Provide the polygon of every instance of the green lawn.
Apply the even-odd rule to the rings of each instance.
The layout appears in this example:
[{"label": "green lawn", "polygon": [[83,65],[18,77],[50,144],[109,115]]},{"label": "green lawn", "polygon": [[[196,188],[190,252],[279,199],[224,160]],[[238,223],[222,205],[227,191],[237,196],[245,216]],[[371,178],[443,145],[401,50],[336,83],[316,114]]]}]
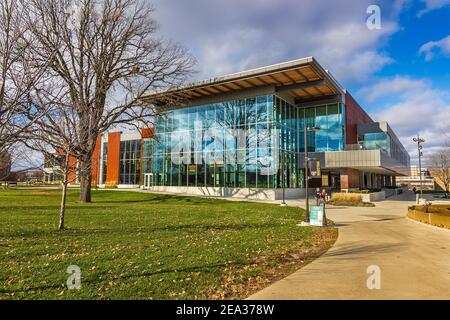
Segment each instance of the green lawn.
[{"label": "green lawn", "polygon": [[[59,192],[51,190],[0,190],[0,299],[199,299],[242,298],[273,281],[297,269],[322,253],[336,240],[337,230],[330,228],[297,227],[296,224],[304,217],[302,209],[266,204],[217,200],[192,197],[181,197],[156,194],[113,191],[93,191],[93,204],[81,204],[77,202],[78,191],[69,191],[66,221],[67,231],[57,231],[59,203]],[[82,269],[81,290],[68,290],[66,286],[67,275],[66,270],[69,265],[77,265]]]}]

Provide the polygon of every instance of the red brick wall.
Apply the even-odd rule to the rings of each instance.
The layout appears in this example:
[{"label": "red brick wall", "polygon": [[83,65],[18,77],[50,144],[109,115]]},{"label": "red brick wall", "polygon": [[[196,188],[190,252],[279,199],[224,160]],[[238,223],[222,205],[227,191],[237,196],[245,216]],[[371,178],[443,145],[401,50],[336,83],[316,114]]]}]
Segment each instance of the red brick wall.
[{"label": "red brick wall", "polygon": [[371,118],[359,105],[347,91],[346,96],[345,114],[346,134],[346,144],[357,144],[357,124],[368,123],[374,122]]},{"label": "red brick wall", "polygon": [[105,184],[119,184],[119,173],[120,151],[120,139],[121,133],[119,132],[108,133],[108,151],[106,179]]}]

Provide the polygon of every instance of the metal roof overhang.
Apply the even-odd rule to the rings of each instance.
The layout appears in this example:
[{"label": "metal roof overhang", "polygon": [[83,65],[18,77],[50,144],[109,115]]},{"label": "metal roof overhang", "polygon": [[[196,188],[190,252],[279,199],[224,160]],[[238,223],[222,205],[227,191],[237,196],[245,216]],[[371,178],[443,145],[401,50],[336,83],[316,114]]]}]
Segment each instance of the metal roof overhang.
[{"label": "metal roof overhang", "polygon": [[283,63],[241,72],[225,76],[197,82],[188,85],[165,91],[147,94],[143,99],[149,103],[156,105],[163,105],[172,104],[176,101],[182,103],[187,101],[205,98],[209,98],[219,95],[233,94],[248,90],[266,87],[273,87],[275,92],[286,94],[292,97],[295,103],[299,103],[337,97],[345,91],[330,74],[312,57],[305,58]]}]

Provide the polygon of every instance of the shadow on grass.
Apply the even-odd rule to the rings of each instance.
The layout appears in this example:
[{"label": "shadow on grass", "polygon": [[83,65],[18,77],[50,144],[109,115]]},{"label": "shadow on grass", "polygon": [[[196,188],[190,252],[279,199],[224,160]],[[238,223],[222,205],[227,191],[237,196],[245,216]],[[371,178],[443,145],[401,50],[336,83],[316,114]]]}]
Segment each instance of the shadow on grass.
[{"label": "shadow on grass", "polygon": [[127,236],[137,232],[153,233],[158,232],[175,232],[179,231],[192,230],[192,233],[198,234],[200,232],[216,231],[220,232],[233,231],[240,231],[250,229],[268,229],[280,226],[276,223],[240,223],[238,224],[218,224],[214,225],[208,224],[183,224],[179,225],[157,226],[142,227],[142,226],[119,228],[82,228],[84,229],[71,228],[61,231],[55,229],[37,230],[26,230],[9,233],[3,233],[2,237],[6,237],[15,238],[13,237],[30,238],[48,236],[56,236],[61,237],[65,236],[76,237],[82,237],[106,234],[111,236],[123,234]]},{"label": "shadow on grass", "polygon": [[[121,276],[112,277],[107,273],[98,273],[94,276],[97,278],[102,276],[102,280],[93,279],[89,277],[83,278],[83,285],[88,284],[95,284],[104,282],[117,281],[128,279],[132,279],[136,278],[147,277],[164,274],[179,273],[183,272],[186,273],[198,272],[205,273],[214,273],[222,270],[226,267],[231,267],[244,266],[252,264],[250,261],[245,263],[244,262],[222,263],[209,264],[200,266],[195,266],[183,268],[158,270],[153,272],[145,272],[133,274],[125,274]],[[0,289],[0,293],[6,294],[13,293],[26,293],[27,291],[61,289],[61,283],[57,284],[49,285],[41,285],[32,287],[28,287],[25,289]],[[156,282],[155,285],[159,285]]]},{"label": "shadow on grass", "polygon": [[[99,197],[92,202],[95,203],[130,203],[149,202],[162,203],[160,202],[183,203],[203,203],[207,204],[216,203],[233,203],[228,201],[220,199],[210,199],[198,197],[189,197],[170,195],[159,195],[149,194],[147,198],[131,199],[116,199],[118,200],[111,199],[103,200]],[[139,195],[143,196],[147,194],[134,193],[133,195]],[[108,193],[108,198],[110,195]]]}]

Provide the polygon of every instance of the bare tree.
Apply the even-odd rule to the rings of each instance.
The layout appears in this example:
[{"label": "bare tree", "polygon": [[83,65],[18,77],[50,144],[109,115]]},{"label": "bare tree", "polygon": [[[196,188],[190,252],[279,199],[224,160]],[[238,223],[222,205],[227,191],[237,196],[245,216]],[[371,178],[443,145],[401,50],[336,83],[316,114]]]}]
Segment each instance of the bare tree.
[{"label": "bare tree", "polygon": [[[77,131],[80,130],[80,119],[71,105],[70,94],[66,87],[60,87],[58,82],[51,79],[47,78],[45,82],[45,86],[41,86],[38,90],[31,90],[27,96],[29,105],[31,105],[35,108],[44,111],[39,119],[34,122],[26,136],[27,138],[24,143],[28,147],[43,154],[45,159],[52,159],[58,174],[62,177],[61,182],[62,189],[60,210],[59,217],[59,230],[65,229],[65,216],[67,192],[69,181],[69,173],[77,171],[69,159],[75,159],[80,149],[80,136]],[[29,118],[34,118],[32,113]]]},{"label": "bare tree", "polygon": [[5,151],[1,151],[3,152],[0,152],[0,181],[3,181],[3,188],[7,188],[7,180],[11,173],[12,161],[10,153]]},{"label": "bare tree", "polygon": [[[0,3],[0,150],[4,152],[10,145],[15,143],[20,140],[22,134],[31,124],[34,120],[23,116],[22,112],[24,107],[23,102],[24,97],[30,89],[39,79],[43,71],[47,68],[48,62],[42,63],[40,68],[30,66],[31,59],[28,55],[28,49],[32,42],[32,38],[26,27],[25,18],[24,1],[20,0],[2,0]],[[38,117],[38,113],[33,114]]]},{"label": "bare tree", "polygon": [[28,26],[36,41],[32,47],[32,56],[37,68],[51,59],[50,67],[46,75],[46,82],[50,79],[63,88],[68,95],[70,107],[78,125],[76,132],[78,144],[76,149],[72,150],[79,161],[81,191],[80,200],[84,202],[91,202],[91,170],[92,156],[98,136],[113,126],[150,122],[159,111],[148,100],[144,103],[142,98],[146,93],[179,86],[192,71],[195,61],[181,46],[159,40],[156,35],[157,25],[153,17],[153,8],[142,0],[30,0],[28,12]]},{"label": "bare tree", "polygon": [[[59,85],[58,81],[54,81],[51,77],[46,76],[38,89],[35,88],[29,91],[26,97],[26,102],[23,103],[34,107],[25,109],[29,112],[23,114],[29,118],[34,120],[30,126],[30,129],[23,133],[24,138],[22,143],[28,148],[44,155],[44,158],[52,164],[53,173],[61,177],[61,200],[60,204],[58,230],[65,230],[65,217],[69,177],[70,173],[76,175],[77,171],[76,164],[76,155],[79,149],[80,141],[77,133],[80,127],[79,119],[70,104],[69,92],[66,87]],[[37,119],[35,115],[35,110],[39,110],[40,115]]]},{"label": "bare tree", "polygon": [[450,148],[445,148],[447,149],[442,149],[438,151],[431,155],[428,161],[429,165],[429,170],[433,177],[438,179],[442,184],[447,194],[449,192],[450,180]]}]

